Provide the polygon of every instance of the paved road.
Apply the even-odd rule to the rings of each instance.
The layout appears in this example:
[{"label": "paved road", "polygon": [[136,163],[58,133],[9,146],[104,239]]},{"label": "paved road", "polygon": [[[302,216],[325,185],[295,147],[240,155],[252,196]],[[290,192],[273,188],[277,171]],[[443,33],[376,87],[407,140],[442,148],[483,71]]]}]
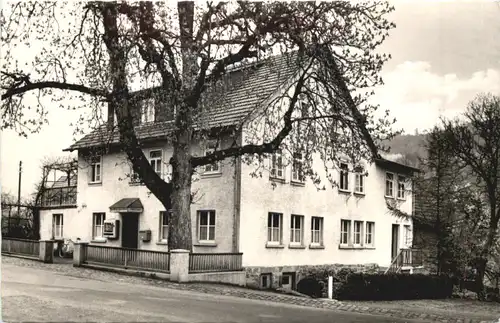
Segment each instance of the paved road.
[{"label": "paved road", "polygon": [[290,305],[251,300],[225,296],[219,296],[161,288],[159,287],[118,282],[106,282],[90,279],[74,278],[49,271],[6,264],[2,264],[1,272],[2,316],[4,322],[30,321],[89,322],[253,322],[305,322],[309,323],[330,322],[342,323],[351,322],[392,322],[401,323],[410,321],[369,315],[314,309]]}]

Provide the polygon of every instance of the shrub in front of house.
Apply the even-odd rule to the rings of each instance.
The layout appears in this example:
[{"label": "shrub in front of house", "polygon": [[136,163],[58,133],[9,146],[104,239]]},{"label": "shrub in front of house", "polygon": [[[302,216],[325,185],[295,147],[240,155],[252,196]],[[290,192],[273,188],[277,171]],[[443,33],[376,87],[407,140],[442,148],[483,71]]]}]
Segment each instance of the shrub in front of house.
[{"label": "shrub in front of house", "polygon": [[450,277],[443,275],[405,274],[374,274],[352,273],[347,276],[345,281],[336,288],[334,288],[334,298],[341,300],[392,300],[415,299],[442,299],[451,297],[453,292],[453,282]]},{"label": "shrub in front of house", "polygon": [[331,269],[310,270],[308,273],[308,276],[299,281],[297,285],[297,291],[301,293],[312,297],[319,298],[321,297],[326,298],[328,293],[328,277],[331,276],[333,277],[334,286],[334,290],[346,282],[348,276],[356,272],[355,270],[348,268],[342,268],[338,271]]},{"label": "shrub in front of house", "polygon": [[315,298],[321,298],[323,295],[323,286],[322,281],[313,276],[309,276],[299,281],[297,285],[297,290],[298,292],[309,296]]}]

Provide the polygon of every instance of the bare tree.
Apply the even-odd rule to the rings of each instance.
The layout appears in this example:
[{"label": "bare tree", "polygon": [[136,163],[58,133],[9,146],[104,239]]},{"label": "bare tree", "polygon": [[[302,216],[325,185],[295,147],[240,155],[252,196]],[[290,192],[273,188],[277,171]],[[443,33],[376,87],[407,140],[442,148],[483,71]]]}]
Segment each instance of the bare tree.
[{"label": "bare tree", "polygon": [[[54,105],[73,94],[86,109],[92,108],[92,120],[99,119],[102,109],[106,109],[111,133],[115,115],[120,147],[146,186],[173,215],[170,224],[170,248],[192,249],[190,209],[192,177],[197,168],[222,160],[247,156],[249,160],[261,160],[261,156],[272,153],[284,145],[295,147],[301,142],[309,169],[304,171],[314,179],[316,173],[311,168],[312,153],[321,155],[324,162],[332,168],[340,154],[367,159],[377,156],[378,142],[392,136],[391,123],[386,117],[374,118],[377,107],[366,104],[371,89],[382,82],[378,73],[389,56],[374,52],[395,25],[384,17],[394,9],[384,1],[362,2],[209,2],[198,5],[187,0],[171,4],[167,2],[93,2],[70,4],[59,2],[21,2],[13,4],[8,12],[3,13],[2,36],[2,51],[4,55],[1,80],[2,94],[2,128],[12,128],[23,134],[38,130],[43,123],[48,107],[43,100],[49,96]],[[286,66],[295,70],[282,94],[260,110],[256,119],[239,121],[228,126],[211,123],[215,116],[224,114],[224,105],[215,106],[212,93],[219,98],[224,97],[222,84],[231,67],[252,62],[272,62],[271,55],[286,54],[290,61]],[[158,112],[175,116],[167,135],[173,146],[173,155],[169,162],[172,168],[172,181],[168,183],[162,180],[149,164],[141,148],[141,141],[134,127],[137,123],[141,102],[153,97],[162,102]],[[236,139],[231,146],[204,156],[197,156],[191,149],[193,143],[214,135],[214,127]],[[23,47],[33,49],[35,44],[41,47],[40,53],[34,53],[29,68],[19,67],[15,50]],[[242,126],[253,121],[266,125],[246,142],[240,141]],[[36,94],[38,105],[32,107],[25,99]],[[347,131],[348,136],[340,136],[333,129]]]},{"label": "bare tree", "polygon": [[444,129],[444,137],[451,152],[464,166],[473,180],[469,184],[474,190],[473,198],[475,215],[473,219],[476,225],[485,229],[476,246],[477,250],[477,258],[475,264],[477,271],[476,282],[480,293],[479,297],[484,297],[484,289],[483,282],[488,260],[491,256],[499,238],[498,231],[500,216],[500,97],[489,94],[481,94],[474,100],[470,102],[462,120],[443,121]]}]

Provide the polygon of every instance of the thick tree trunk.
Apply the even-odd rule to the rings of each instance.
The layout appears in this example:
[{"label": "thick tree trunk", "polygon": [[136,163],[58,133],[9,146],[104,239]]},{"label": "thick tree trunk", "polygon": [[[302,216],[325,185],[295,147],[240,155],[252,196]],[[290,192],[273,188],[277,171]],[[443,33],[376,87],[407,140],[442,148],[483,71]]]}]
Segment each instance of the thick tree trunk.
[{"label": "thick tree trunk", "polygon": [[181,100],[177,101],[177,115],[175,119],[176,128],[176,133],[173,142],[174,150],[171,162],[173,170],[172,184],[173,186],[171,198],[172,206],[172,215],[169,227],[169,249],[185,249],[191,251],[192,246],[191,211],[190,206],[191,200],[192,173],[191,154],[191,146],[193,130],[193,111],[198,104],[192,98],[191,90],[194,86],[197,73],[197,69],[196,62],[197,58],[192,47],[193,43],[194,3],[190,1],[180,1],[178,4],[178,9],[182,62],[182,85],[180,93]]},{"label": "thick tree trunk", "polygon": [[[172,207],[172,215],[169,226],[169,250],[180,249],[192,250],[192,241],[191,212],[190,208],[191,200],[191,177],[192,171],[190,159],[190,152],[189,141],[185,142],[178,142],[174,144],[173,167],[173,176],[172,180],[173,188],[171,197]],[[185,131],[190,133],[192,131]]]},{"label": "thick tree trunk", "polygon": [[477,296],[479,300],[485,300],[486,296],[484,282],[485,273],[486,271],[487,259],[481,258],[482,259],[478,259],[476,266],[477,273],[476,274],[475,280],[476,290]]}]

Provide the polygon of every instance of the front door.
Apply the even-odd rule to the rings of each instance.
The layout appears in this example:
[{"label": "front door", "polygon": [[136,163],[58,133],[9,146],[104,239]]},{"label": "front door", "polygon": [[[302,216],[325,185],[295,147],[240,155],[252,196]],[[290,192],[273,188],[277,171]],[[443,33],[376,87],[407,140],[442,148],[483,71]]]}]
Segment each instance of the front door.
[{"label": "front door", "polygon": [[399,235],[400,225],[398,224],[393,224],[392,227],[392,240],[391,257],[391,261],[396,257],[399,251]]},{"label": "front door", "polygon": [[138,249],[138,241],[139,219],[139,213],[122,213],[122,232],[121,239],[123,248],[127,248]]}]

